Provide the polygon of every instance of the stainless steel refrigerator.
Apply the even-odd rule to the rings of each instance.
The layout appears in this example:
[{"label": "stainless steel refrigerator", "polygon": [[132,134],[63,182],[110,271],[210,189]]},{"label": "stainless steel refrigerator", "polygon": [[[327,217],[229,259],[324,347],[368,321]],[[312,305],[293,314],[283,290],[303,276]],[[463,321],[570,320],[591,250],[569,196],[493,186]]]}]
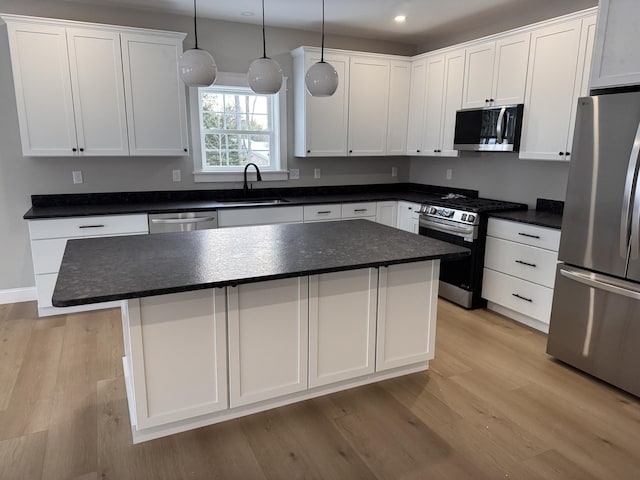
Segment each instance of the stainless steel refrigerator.
[{"label": "stainless steel refrigerator", "polygon": [[575,132],[563,218],[559,254],[560,263],[557,270],[547,348],[548,354],[640,397],[640,187],[639,182],[640,154],[640,92],[631,92],[579,98]]}]

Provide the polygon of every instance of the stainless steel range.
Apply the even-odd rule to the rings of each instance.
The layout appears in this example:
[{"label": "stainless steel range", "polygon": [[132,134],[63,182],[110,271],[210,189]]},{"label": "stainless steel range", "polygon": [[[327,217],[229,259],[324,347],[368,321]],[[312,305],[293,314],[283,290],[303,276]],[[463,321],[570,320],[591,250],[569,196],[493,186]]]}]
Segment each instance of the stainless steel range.
[{"label": "stainless steel range", "polygon": [[470,256],[458,260],[443,262],[441,266],[439,292],[440,296],[468,309],[485,307],[486,302],[481,295],[484,258],[488,213],[492,211],[526,209],[526,205],[489,199],[473,198],[450,194],[421,205],[419,221],[419,234],[469,248],[471,252]]}]

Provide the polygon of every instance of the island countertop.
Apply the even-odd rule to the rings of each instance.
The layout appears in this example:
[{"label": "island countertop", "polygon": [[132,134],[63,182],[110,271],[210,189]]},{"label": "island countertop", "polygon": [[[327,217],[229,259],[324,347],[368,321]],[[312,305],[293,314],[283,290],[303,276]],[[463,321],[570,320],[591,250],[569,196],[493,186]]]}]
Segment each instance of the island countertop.
[{"label": "island countertop", "polygon": [[189,232],[95,238],[71,240],[67,243],[52,300],[54,306],[61,307],[166,294],[201,289],[222,287],[285,278],[438,259],[455,259],[470,254],[468,249],[423,236],[413,234],[365,220],[241,227]]}]

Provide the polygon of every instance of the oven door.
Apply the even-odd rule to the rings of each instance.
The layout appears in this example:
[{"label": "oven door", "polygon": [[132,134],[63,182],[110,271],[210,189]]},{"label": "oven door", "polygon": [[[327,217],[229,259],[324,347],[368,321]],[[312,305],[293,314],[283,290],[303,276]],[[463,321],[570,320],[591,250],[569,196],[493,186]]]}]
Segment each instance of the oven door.
[{"label": "oven door", "polygon": [[475,264],[477,256],[477,227],[439,219],[433,219],[420,215],[419,228],[419,234],[471,249],[471,255],[460,259],[442,261],[440,271],[440,296],[466,308],[477,308],[475,304],[478,296],[473,294],[479,289],[477,277],[475,273]]}]

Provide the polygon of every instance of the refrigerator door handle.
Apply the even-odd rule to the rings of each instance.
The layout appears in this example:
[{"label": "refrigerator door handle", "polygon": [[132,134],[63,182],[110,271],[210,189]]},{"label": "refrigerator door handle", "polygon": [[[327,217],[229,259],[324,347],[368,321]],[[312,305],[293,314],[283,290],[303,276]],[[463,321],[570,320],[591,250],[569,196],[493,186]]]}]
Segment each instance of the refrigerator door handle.
[{"label": "refrigerator door handle", "polygon": [[560,274],[564,277],[577,282],[596,289],[606,291],[611,293],[628,297],[636,300],[640,300],[640,289],[636,289],[626,285],[624,286],[616,284],[606,280],[600,275],[592,273],[582,273],[564,268],[560,268]]},{"label": "refrigerator door handle", "polygon": [[640,193],[638,190],[638,181],[637,166],[640,161],[640,123],[638,127],[631,154],[631,160],[635,161],[636,171],[634,182],[635,192],[633,201],[633,205],[631,227],[631,236],[630,241],[631,245],[630,259],[637,260],[640,256]]},{"label": "refrigerator door handle", "polygon": [[[620,231],[620,256],[626,259],[629,254],[628,250],[630,240],[632,245],[631,258],[637,260],[640,248],[640,241],[638,229],[640,222],[640,199],[637,194],[633,199],[634,188],[637,181],[638,164],[640,161],[640,125],[639,123],[629,161],[624,191]],[[629,217],[632,215],[631,208],[632,199],[634,202],[633,209],[633,219]],[[629,231],[631,225],[631,238],[629,238]]]}]

